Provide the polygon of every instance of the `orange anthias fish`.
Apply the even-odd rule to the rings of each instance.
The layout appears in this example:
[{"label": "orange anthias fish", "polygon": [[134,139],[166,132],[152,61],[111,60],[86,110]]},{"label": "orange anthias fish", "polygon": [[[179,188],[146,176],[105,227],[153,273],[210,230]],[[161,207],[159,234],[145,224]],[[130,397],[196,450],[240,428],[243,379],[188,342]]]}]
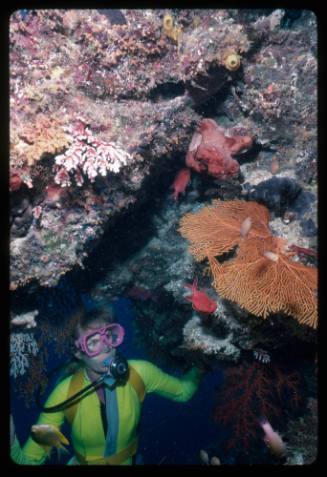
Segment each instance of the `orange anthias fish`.
[{"label": "orange anthias fish", "polygon": [[197,289],[198,279],[196,277],[192,285],[186,283],[185,287],[191,288],[192,294],[184,298],[191,302],[195,310],[199,312],[206,313],[212,313],[216,310],[217,306],[216,302],[210,298],[208,296],[206,293]]},{"label": "orange anthias fish", "polygon": [[179,194],[184,193],[186,188],[190,181],[191,175],[190,169],[188,168],[182,168],[177,174],[172,185],[170,186],[174,189],[173,196],[176,202],[179,198]]},{"label": "orange anthias fish", "polygon": [[60,451],[68,452],[62,444],[69,445],[69,441],[67,439],[60,431],[56,426],[49,424],[41,424],[37,425],[33,425],[31,428],[31,434],[34,441],[44,448],[48,455],[50,455],[52,448],[56,447],[58,451],[58,459],[60,456]]}]

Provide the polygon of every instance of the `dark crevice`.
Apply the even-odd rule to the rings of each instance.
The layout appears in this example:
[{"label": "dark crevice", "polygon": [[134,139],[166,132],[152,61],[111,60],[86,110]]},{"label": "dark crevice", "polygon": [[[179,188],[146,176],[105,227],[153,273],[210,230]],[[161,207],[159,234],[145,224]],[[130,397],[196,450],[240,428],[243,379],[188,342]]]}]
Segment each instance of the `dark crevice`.
[{"label": "dark crevice", "polygon": [[230,94],[230,83],[226,83],[218,92],[211,96],[208,100],[201,104],[197,105],[193,108],[196,113],[203,117],[210,118],[214,118],[217,114],[220,105],[223,104]]},{"label": "dark crevice", "polygon": [[234,156],[233,157],[238,161],[240,165],[256,160],[259,154],[263,149],[263,147],[259,144],[255,142],[251,148],[249,150]]},{"label": "dark crevice", "polygon": [[185,86],[184,82],[180,81],[176,82],[170,81],[172,82],[166,82],[158,85],[150,91],[148,95],[148,99],[153,102],[157,102],[161,101],[170,100],[184,95],[185,91]]},{"label": "dark crevice", "polygon": [[[138,191],[135,204],[129,207],[127,211],[119,214],[116,219],[111,220],[109,226],[104,226],[104,231],[96,244],[92,243],[92,249],[83,262],[83,270],[79,266],[75,266],[61,278],[56,286],[50,288],[41,286],[37,280],[33,280],[24,286],[11,292],[11,309],[14,314],[37,308],[39,303],[38,295],[49,296],[55,294],[54,302],[61,299],[61,294],[65,295],[69,287],[71,288],[70,295],[77,295],[71,300],[76,302],[76,306],[80,305],[80,295],[89,293],[96,284],[104,280],[105,276],[118,264],[126,260],[144,247],[149,240],[155,233],[153,222],[154,215],[159,214],[163,201],[172,182],[178,165],[178,160],[173,161],[174,168],[167,172],[167,163],[164,157],[157,164],[157,169],[145,179],[141,190]],[[165,174],[159,174],[163,167],[165,167]],[[54,315],[59,314],[53,309]]]}]

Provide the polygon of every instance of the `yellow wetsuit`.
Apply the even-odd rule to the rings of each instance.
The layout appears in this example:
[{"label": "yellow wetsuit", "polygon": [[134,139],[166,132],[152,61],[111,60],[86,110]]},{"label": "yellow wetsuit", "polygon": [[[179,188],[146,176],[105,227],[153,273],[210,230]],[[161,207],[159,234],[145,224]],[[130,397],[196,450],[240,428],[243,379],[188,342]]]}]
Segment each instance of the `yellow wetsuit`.
[{"label": "yellow wetsuit", "polygon": [[[83,456],[89,464],[98,464],[97,460],[104,455],[106,442],[101,415],[100,401],[95,390],[79,402],[71,430],[71,442],[75,452],[75,456],[67,464],[74,464],[83,463],[76,456]],[[151,363],[143,360],[128,360],[129,365],[133,367],[143,381],[145,394],[154,392],[159,395],[172,400],[182,402],[188,401],[193,395],[197,389],[201,378],[201,373],[197,368],[193,368],[180,379],[167,374]],[[116,452],[123,451],[137,436],[137,429],[140,417],[142,403],[132,385],[128,382],[116,387],[118,410],[118,430],[116,444]],[[22,450],[16,437],[11,449],[11,457],[17,464],[38,465],[43,464],[47,457],[47,452],[30,437]],[[67,397],[69,386],[72,376],[69,376],[58,384],[45,403],[46,407],[53,406],[64,401]],[[63,424],[65,417],[64,410],[53,413],[41,413],[36,424],[51,424],[59,427]],[[85,370],[83,376],[83,388],[91,383]],[[128,457],[121,465],[132,465],[132,457]]]}]

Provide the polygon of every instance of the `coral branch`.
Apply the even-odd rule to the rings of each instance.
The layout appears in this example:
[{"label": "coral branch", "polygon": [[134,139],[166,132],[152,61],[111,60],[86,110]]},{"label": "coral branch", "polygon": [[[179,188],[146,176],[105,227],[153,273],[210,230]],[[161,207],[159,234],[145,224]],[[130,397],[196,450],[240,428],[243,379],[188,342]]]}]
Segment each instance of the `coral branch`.
[{"label": "coral branch", "polygon": [[125,151],[116,145],[118,144],[101,142],[93,136],[90,130],[85,126],[84,122],[80,120],[72,127],[65,128],[70,134],[73,140],[68,150],[63,154],[56,156],[55,160],[56,166],[55,182],[63,187],[71,186],[71,171],[75,174],[76,185],[81,186],[84,182],[83,175],[89,178],[90,182],[94,182],[95,177],[99,175],[106,176],[109,171],[117,173],[123,165],[126,165],[130,155]]},{"label": "coral branch", "polygon": [[20,375],[25,375],[26,370],[29,366],[29,361],[28,357],[31,355],[36,355],[39,350],[38,346],[32,334],[33,333],[12,333],[10,337],[10,376],[16,378]]}]

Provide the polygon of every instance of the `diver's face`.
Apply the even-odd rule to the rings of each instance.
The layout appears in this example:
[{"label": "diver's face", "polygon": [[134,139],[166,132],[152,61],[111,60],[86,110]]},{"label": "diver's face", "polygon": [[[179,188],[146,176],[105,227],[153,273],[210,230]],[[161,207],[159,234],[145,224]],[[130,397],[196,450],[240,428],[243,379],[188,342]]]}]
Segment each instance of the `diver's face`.
[{"label": "diver's face", "polygon": [[[79,359],[84,363],[85,367],[99,374],[106,373],[108,368],[102,364],[105,359],[114,357],[116,353],[116,349],[107,346],[96,356],[91,357],[79,349],[75,352],[75,356]],[[85,334],[96,330],[106,325],[108,323],[101,321],[94,321],[86,328],[79,328],[78,333],[78,338]]]}]

